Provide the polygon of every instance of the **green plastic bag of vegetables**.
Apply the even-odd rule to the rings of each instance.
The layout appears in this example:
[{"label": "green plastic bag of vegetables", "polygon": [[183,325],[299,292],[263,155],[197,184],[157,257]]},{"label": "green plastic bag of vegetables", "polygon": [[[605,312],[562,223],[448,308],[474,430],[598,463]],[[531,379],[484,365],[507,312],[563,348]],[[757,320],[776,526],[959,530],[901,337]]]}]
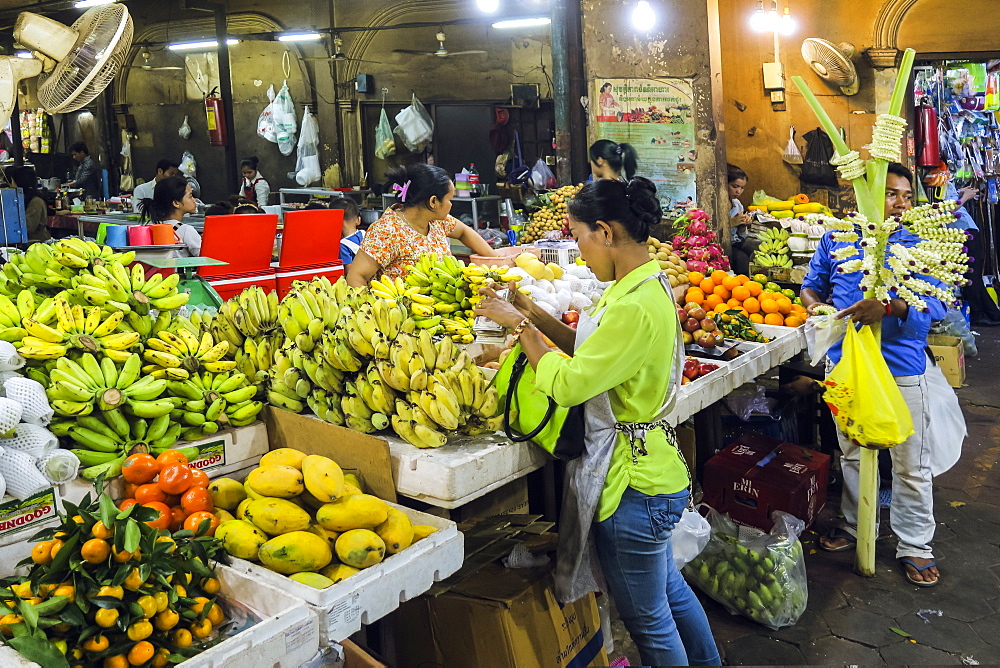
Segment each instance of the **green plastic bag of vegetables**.
[{"label": "green plastic bag of vegetables", "polygon": [[805,563],[799,536],[805,523],[789,514],[779,511],[772,512],[774,527],[770,533],[736,525],[729,517],[709,508],[707,518],[712,527],[712,535],[706,548],[682,570],[685,577],[708,595],[723,605],[733,614],[741,614],[772,629],[793,625],[806,609],[808,597]]},{"label": "green plastic bag of vegetables", "polygon": [[383,108],[380,115],[380,119],[376,129],[375,156],[383,160],[396,153],[395,143],[395,139],[388,117],[384,108]]}]

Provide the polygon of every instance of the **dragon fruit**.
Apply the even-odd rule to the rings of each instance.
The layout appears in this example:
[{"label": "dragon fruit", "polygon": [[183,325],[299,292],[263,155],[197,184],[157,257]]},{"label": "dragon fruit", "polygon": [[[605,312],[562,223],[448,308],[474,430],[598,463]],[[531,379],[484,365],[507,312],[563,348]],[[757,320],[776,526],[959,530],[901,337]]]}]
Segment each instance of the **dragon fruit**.
[{"label": "dragon fruit", "polygon": [[729,261],[718,242],[717,234],[709,228],[710,218],[707,213],[698,208],[685,213],[674,221],[675,235],[672,240],[672,245],[676,254],[687,261],[688,271],[702,271],[719,269],[728,270]]}]

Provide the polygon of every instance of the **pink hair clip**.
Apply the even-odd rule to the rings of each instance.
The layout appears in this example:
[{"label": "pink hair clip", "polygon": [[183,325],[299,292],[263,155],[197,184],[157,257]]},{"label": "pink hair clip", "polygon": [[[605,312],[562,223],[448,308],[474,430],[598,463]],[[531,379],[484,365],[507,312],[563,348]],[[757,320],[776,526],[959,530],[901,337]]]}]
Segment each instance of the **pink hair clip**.
[{"label": "pink hair clip", "polygon": [[412,182],[408,180],[402,187],[397,184],[393,184],[393,190],[398,191],[400,194],[399,198],[401,203],[406,201],[406,199],[408,190]]}]

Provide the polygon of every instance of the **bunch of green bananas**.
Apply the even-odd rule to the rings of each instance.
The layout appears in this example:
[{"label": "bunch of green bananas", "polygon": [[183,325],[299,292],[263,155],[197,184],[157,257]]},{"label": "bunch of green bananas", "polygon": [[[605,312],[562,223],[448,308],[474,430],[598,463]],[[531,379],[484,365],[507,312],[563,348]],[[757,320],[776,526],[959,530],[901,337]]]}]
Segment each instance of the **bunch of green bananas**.
[{"label": "bunch of green bananas", "polygon": [[234,370],[236,362],[222,359],[230,347],[227,341],[215,342],[211,333],[205,332],[200,339],[185,327],[178,327],[176,332],[161,331],[154,337],[149,338],[146,342],[147,349],[143,353],[143,358],[150,363],[141,369],[155,378],[164,378],[172,380],[186,380],[191,374],[203,369],[212,373],[218,373]]},{"label": "bunch of green bananas", "polygon": [[305,370],[307,366],[312,367],[316,362],[311,359],[307,365],[306,359],[308,355],[292,344],[287,344],[275,354],[273,364],[268,374],[269,378],[267,396],[269,403],[292,412],[300,413],[305,410],[305,401],[310,395],[312,391],[312,384]]},{"label": "bunch of green bananas", "polygon": [[787,244],[791,232],[783,228],[765,228],[757,234],[760,244],[754,255],[754,262],[763,267],[792,267],[792,262],[790,256],[790,250]]},{"label": "bunch of green bananas", "polygon": [[32,244],[25,253],[12,254],[9,262],[4,265],[3,272],[7,280],[3,288],[6,295],[13,296],[25,287],[33,287],[52,293],[75,287],[74,280],[81,270],[89,270],[98,266],[116,262],[124,266],[132,264],[136,252],[116,253],[109,246],[100,246],[92,242],[74,238],[66,238],[51,244]]},{"label": "bunch of green bananas", "polygon": [[793,266],[792,258],[788,255],[772,254],[764,253],[757,251],[754,255],[754,262],[761,267],[780,267],[789,268]]},{"label": "bunch of green bananas", "polygon": [[54,299],[56,322],[54,327],[42,323],[31,317],[24,317],[21,324],[27,335],[21,340],[20,355],[30,359],[55,359],[73,351],[83,351],[101,355],[118,362],[125,362],[132,354],[127,350],[139,342],[140,336],[137,332],[116,332],[125,315],[122,311],[116,311],[104,318],[100,307],[71,306],[65,297],[65,293],[59,293]]},{"label": "bunch of green bananas", "polygon": [[[111,247],[99,245],[93,242],[77,238],[66,238],[56,241],[52,246],[53,253],[52,257],[59,265],[74,269],[86,269],[112,262],[117,262],[127,266],[135,260],[135,252],[116,253]],[[35,245],[29,246],[29,252],[33,250]],[[42,248],[35,252],[45,252]]]},{"label": "bunch of green bananas", "polygon": [[25,308],[22,312],[19,308],[22,299],[18,299],[17,304],[5,295],[0,294],[0,340],[18,344],[29,333],[21,327],[23,317],[31,318],[34,314],[36,305],[31,292],[25,290],[20,293],[26,295],[23,299]]},{"label": "bunch of green bananas", "polygon": [[119,262],[112,261],[102,265],[95,266],[90,273],[82,272],[74,279],[76,286],[74,292],[78,298],[92,305],[106,306],[127,312],[134,311],[140,315],[147,315],[152,307],[160,311],[172,311],[188,303],[190,295],[177,289],[180,278],[177,273],[164,277],[160,274],[155,274],[147,281],[141,265],[137,264],[132,267],[131,271]]},{"label": "bunch of green bananas", "polygon": [[157,418],[170,412],[174,406],[170,399],[158,399],[167,386],[166,381],[148,376],[141,376],[141,359],[138,354],[132,353],[120,368],[110,357],[104,357],[99,363],[92,353],[84,353],[78,363],[65,356],[57,358],[49,375],[50,381],[46,392],[55,414],[66,417],[78,417],[90,415],[95,410],[109,410],[122,407],[133,416],[141,418]]},{"label": "bunch of green bananas", "polygon": [[779,227],[769,227],[758,232],[758,239],[763,242],[774,241],[783,243],[787,242],[790,237],[791,232],[787,229]]},{"label": "bunch of green bananas", "polygon": [[243,373],[213,373],[194,373],[187,381],[170,381],[168,386],[171,393],[183,400],[170,415],[186,428],[181,435],[184,440],[193,441],[207,437],[230,425],[236,427],[246,426],[252,423],[263,408],[263,402],[254,401],[257,390]]},{"label": "bunch of green bananas", "polygon": [[80,459],[84,468],[81,473],[84,478],[92,480],[102,473],[108,476],[118,475],[127,456],[137,447],[146,447],[154,456],[171,447],[176,443],[181,433],[181,425],[173,421],[168,413],[152,419],[146,419],[126,416],[117,408],[70,420],[55,422],[49,427],[58,435],[68,437],[77,447],[70,450]]},{"label": "bunch of green bananas", "polygon": [[411,296],[412,302],[410,308],[417,327],[421,329],[430,329],[432,334],[443,334],[445,330],[442,320],[447,316],[459,313],[465,317],[472,317],[472,297],[473,291],[463,272],[465,264],[450,255],[441,256],[436,253],[429,253],[422,256],[415,266],[407,266],[406,287],[419,287],[419,294],[432,299],[429,304],[425,298],[419,301],[416,295]]}]

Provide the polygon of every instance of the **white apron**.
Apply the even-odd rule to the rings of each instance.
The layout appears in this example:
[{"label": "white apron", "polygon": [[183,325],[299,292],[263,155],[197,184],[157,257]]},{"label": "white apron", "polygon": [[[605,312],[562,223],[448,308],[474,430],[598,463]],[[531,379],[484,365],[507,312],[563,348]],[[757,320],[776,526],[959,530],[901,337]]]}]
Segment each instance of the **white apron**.
[{"label": "white apron", "polygon": [[[644,443],[646,431],[659,428],[667,430],[669,440],[672,429],[665,421],[666,416],[672,411],[680,384],[684,360],[683,345],[679,322],[674,312],[663,314],[676,320],[674,360],[668,394],[655,421],[651,423],[619,423],[613,413],[609,396],[606,391],[585,403],[585,438],[583,455],[566,464],[564,492],[560,519],[555,581],[556,595],[561,603],[568,604],[590,593],[605,589],[591,529],[597,510],[619,430],[630,436],[634,460],[646,454]],[[581,313],[575,340],[575,350],[596,330],[607,307],[592,315]],[[658,279],[672,302],[672,289],[665,275],[659,273],[639,283],[630,292],[649,281]]]}]

